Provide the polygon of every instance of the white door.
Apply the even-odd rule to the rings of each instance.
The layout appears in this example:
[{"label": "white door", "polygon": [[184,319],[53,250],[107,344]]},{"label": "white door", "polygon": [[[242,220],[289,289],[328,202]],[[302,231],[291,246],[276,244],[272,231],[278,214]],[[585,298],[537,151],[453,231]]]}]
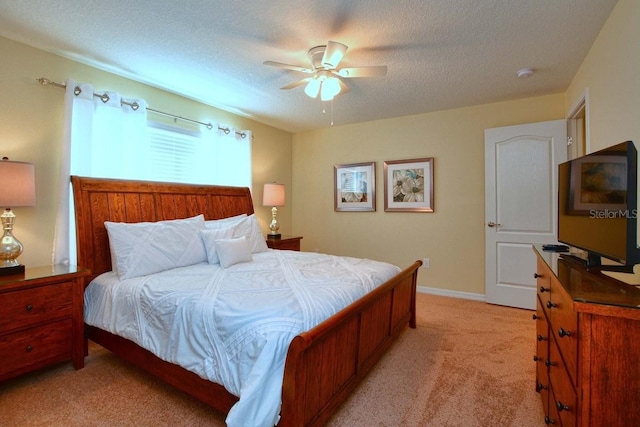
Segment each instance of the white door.
[{"label": "white door", "polygon": [[566,160],[566,120],[553,121],[513,126],[485,130],[485,186],[486,302],[496,304],[531,309],[535,309],[536,293],[536,282],[533,275],[536,270],[536,259],[531,247],[533,243],[556,243],[557,212],[557,165]]}]

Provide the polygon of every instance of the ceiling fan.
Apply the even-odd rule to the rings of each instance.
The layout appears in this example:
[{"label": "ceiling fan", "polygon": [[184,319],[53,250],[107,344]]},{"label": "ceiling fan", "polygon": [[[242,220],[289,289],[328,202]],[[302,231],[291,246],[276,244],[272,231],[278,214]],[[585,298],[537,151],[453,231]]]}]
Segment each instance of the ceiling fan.
[{"label": "ceiling fan", "polygon": [[271,61],[263,61],[267,65],[308,74],[311,76],[282,87],[283,91],[306,85],[304,90],[306,94],[312,98],[317,98],[319,94],[322,101],[329,101],[339,94],[350,91],[348,85],[341,79],[368,77],[377,77],[386,76],[387,66],[371,66],[340,68],[338,66],[348,48],[345,44],[333,41],[329,41],[326,45],[322,45],[311,48],[307,53],[313,68],[308,68]]}]

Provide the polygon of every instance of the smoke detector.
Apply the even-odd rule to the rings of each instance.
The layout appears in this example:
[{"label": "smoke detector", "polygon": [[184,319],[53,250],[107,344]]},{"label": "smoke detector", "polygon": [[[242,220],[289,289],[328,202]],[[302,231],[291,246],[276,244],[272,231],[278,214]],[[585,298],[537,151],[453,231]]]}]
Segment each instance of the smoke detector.
[{"label": "smoke detector", "polygon": [[534,74],[534,71],[536,71],[532,68],[521,68],[523,69],[519,69],[516,74],[518,78],[524,78],[529,77]]}]

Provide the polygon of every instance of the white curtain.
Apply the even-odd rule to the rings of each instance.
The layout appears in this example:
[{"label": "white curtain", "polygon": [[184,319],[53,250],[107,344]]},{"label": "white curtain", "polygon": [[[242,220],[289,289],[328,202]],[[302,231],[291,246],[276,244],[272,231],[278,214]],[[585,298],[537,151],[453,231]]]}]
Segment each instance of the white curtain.
[{"label": "white curtain", "polygon": [[205,158],[203,155],[200,159],[201,165],[200,169],[204,174],[202,183],[231,186],[252,187],[252,180],[251,145],[252,135],[251,131],[224,127],[215,123],[212,131],[205,131],[202,141],[208,148],[210,155]]},{"label": "white curtain", "polygon": [[94,88],[90,85],[68,80],[66,84],[63,144],[58,195],[58,208],[52,257],[52,263],[76,263],[75,247],[75,231],[70,216],[72,209],[70,193],[70,175],[113,178],[144,179],[148,177],[150,167],[144,154],[146,150],[147,109],[145,100],[124,99],[127,103],[137,105],[135,109],[123,103],[120,95],[114,92],[108,92],[99,96],[94,96]]},{"label": "white curtain", "polygon": [[[72,217],[73,207],[70,189],[70,175],[93,177],[140,180],[164,180],[193,183],[251,187],[251,131],[239,130],[216,124],[210,130],[205,128],[198,138],[189,139],[189,150],[177,150],[170,156],[175,165],[180,163],[188,165],[180,174],[167,176],[163,167],[167,153],[155,156],[165,148],[154,146],[148,134],[147,103],[140,99],[122,99],[118,93],[108,92],[95,95],[93,86],[68,80],[66,84],[64,124],[64,136],[58,193],[59,198],[52,258],[52,263],[76,263],[75,238],[75,222]],[[174,134],[167,137],[178,144],[178,137]]]}]

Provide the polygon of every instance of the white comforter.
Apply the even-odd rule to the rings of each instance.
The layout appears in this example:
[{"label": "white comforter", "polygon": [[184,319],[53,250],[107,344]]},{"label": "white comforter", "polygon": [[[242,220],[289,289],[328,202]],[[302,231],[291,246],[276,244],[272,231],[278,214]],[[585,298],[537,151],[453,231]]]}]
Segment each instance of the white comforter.
[{"label": "white comforter", "polygon": [[114,272],[105,273],[94,280],[85,291],[85,319],[86,323],[132,340],[164,360],[180,365],[206,379],[223,385],[231,393],[240,397],[229,413],[226,421],[228,426],[273,426],[278,422],[285,357],[291,340],[299,333],[311,328],[395,275],[401,270],[394,265],[370,260],[301,252],[269,250],[265,252],[253,254],[254,262],[240,263],[224,270],[218,265],[201,264],[165,271],[157,274],[120,281]]}]

